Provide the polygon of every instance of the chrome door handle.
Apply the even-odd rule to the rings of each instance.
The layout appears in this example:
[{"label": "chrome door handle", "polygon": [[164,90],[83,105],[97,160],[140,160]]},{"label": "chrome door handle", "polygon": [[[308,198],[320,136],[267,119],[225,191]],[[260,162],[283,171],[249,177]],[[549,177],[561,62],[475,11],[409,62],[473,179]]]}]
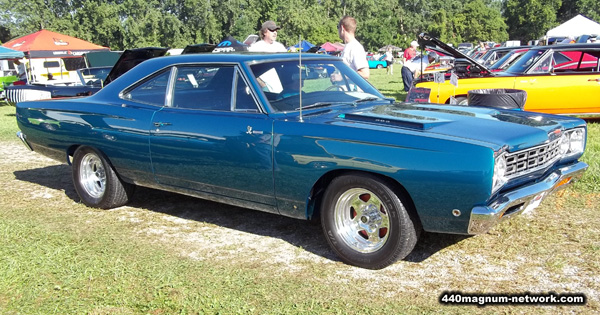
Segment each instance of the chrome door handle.
[{"label": "chrome door handle", "polygon": [[155,122],[153,123],[155,127],[159,127],[168,126],[172,124],[168,122],[167,122]]}]

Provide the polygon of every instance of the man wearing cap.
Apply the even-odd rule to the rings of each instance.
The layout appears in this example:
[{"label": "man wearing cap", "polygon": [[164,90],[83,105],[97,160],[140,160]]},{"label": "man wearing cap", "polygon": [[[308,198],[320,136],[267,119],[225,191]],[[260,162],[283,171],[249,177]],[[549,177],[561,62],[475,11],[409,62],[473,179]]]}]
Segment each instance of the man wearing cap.
[{"label": "man wearing cap", "polygon": [[276,25],[273,21],[270,20],[263,23],[261,28],[259,32],[260,40],[252,44],[248,49],[249,51],[256,52],[273,52],[271,53],[280,52],[288,52],[284,45],[276,41],[278,31],[281,27]]},{"label": "man wearing cap", "polygon": [[404,91],[409,91],[412,86],[413,80],[416,77],[431,63],[439,60],[439,55],[431,50],[427,55],[415,58],[405,63],[404,64],[401,70],[401,73],[404,87]]},{"label": "man wearing cap", "polygon": [[345,63],[347,64],[365,79],[369,79],[370,73],[366,53],[363,46],[355,39],[355,33],[357,24],[355,19],[350,16],[345,16],[338,22],[338,36],[344,41],[345,45],[343,50],[341,56]]}]

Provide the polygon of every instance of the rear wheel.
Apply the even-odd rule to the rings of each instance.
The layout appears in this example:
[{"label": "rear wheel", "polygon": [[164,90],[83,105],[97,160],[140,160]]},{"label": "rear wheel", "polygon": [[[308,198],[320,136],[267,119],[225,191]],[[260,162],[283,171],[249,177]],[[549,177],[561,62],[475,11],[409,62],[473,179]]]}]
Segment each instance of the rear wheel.
[{"label": "rear wheel", "polygon": [[379,64],[375,67],[378,69],[382,69],[383,67],[383,65]]},{"label": "rear wheel", "polygon": [[75,188],[82,202],[88,206],[97,208],[108,209],[121,206],[127,203],[134,192],[135,186],[131,184],[123,182],[117,175],[102,154],[90,147],[83,147],[76,149],[73,158],[72,175]]},{"label": "rear wheel", "polygon": [[413,249],[417,241],[421,226],[411,217],[402,200],[390,187],[373,175],[365,174],[342,175],[332,181],[325,194],[322,205],[321,214],[322,227],[329,243],[332,248],[345,263],[369,269],[381,269],[407,256]]}]

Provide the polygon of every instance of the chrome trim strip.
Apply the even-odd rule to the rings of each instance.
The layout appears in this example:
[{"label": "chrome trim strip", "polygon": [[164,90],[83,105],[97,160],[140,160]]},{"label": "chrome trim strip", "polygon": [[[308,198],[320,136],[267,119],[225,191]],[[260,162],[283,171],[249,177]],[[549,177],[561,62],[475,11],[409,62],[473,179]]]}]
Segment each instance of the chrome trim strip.
[{"label": "chrome trim strip", "polygon": [[17,136],[24,144],[30,151],[33,151],[33,149],[29,143],[27,142],[25,134],[20,131],[19,130],[16,134]]},{"label": "chrome trim strip", "polygon": [[[511,217],[523,213],[529,206],[535,207],[547,196],[552,193],[561,189],[565,188],[575,181],[580,179],[589,166],[583,162],[578,162],[575,164],[563,167],[546,176],[542,181],[502,194],[487,206],[477,206],[473,208],[471,212],[468,230],[468,234],[480,234],[485,233],[500,222]],[[556,185],[571,177],[568,183]],[[508,209],[511,209],[510,213],[504,214]],[[516,209],[510,208],[519,207]]]}]

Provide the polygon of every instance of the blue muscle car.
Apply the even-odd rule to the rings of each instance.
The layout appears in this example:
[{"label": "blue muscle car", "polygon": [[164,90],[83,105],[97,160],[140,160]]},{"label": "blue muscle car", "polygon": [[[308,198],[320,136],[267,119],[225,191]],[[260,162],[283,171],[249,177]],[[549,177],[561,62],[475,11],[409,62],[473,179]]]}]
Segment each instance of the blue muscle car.
[{"label": "blue muscle car", "polygon": [[368,64],[370,69],[375,69],[387,68],[387,63],[384,56],[379,57],[379,59],[376,59],[372,56],[367,56],[367,58]]},{"label": "blue muscle car", "polygon": [[313,54],[258,54],[247,53],[209,54],[156,57],[144,62],[122,75],[97,93],[87,97],[18,103],[16,111],[20,139],[32,150],[72,165],[74,186],[82,202],[91,207],[107,209],[127,204],[136,186],[151,187],[301,219],[320,218],[327,241],[344,262],[361,267],[375,269],[383,268],[408,255],[413,249],[422,230],[446,233],[473,234],[484,233],[501,221],[538,205],[544,197],[578,179],[588,167],[579,160],[586,146],[586,123],[581,119],[528,112],[499,110],[494,108],[423,104],[397,103],[384,96],[337,57]]}]

